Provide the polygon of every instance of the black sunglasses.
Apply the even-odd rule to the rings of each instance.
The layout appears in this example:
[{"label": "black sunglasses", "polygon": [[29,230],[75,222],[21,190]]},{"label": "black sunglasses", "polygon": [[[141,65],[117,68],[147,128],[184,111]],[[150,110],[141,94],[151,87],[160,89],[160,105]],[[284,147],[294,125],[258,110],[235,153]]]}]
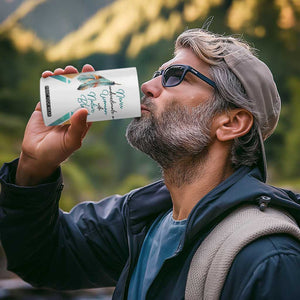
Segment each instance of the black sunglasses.
[{"label": "black sunglasses", "polygon": [[167,68],[164,70],[159,70],[155,72],[154,73],[152,78],[158,77],[158,76],[162,75],[162,85],[165,87],[173,87],[179,85],[183,80],[188,71],[189,72],[190,72],[214,88],[216,88],[216,83],[195,69],[188,65],[176,64],[178,65],[172,65]]}]

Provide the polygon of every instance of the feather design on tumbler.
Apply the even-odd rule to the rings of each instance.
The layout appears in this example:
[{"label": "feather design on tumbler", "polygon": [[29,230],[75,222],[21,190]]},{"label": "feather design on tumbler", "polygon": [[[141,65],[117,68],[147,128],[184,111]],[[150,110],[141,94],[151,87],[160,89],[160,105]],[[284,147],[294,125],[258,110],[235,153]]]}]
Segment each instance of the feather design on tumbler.
[{"label": "feather design on tumbler", "polygon": [[111,81],[102,76],[93,74],[80,74],[77,79],[83,83],[76,89],[80,90],[84,90],[88,88],[92,88],[103,85],[104,86],[119,85],[119,84],[113,81]]}]

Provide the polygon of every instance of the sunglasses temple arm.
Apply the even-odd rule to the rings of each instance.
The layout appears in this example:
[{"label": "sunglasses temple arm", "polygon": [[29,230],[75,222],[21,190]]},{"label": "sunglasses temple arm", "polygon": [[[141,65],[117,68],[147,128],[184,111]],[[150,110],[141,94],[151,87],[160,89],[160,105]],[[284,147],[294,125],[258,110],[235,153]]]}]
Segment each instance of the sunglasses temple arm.
[{"label": "sunglasses temple arm", "polygon": [[216,88],[216,86],[215,82],[210,79],[206,76],[199,72],[195,70],[195,72],[193,69],[193,72],[197,77],[201,79],[214,88]]}]

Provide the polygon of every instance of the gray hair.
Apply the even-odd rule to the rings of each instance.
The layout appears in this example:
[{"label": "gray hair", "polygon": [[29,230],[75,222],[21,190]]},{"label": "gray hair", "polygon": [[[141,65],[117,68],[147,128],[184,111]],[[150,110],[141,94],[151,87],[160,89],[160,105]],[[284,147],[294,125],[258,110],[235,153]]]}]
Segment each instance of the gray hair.
[{"label": "gray hair", "polygon": [[243,108],[249,111],[254,116],[254,122],[252,127],[248,133],[241,137],[235,139],[232,146],[231,155],[232,166],[236,169],[242,165],[253,166],[257,164],[259,158],[260,150],[259,137],[258,132],[257,111],[253,104],[247,96],[245,91],[240,81],[230,69],[224,61],[224,57],[233,51],[238,51],[242,47],[253,53],[253,50],[250,46],[240,39],[229,36],[225,36],[217,35],[202,29],[192,29],[184,32],[177,38],[175,46],[175,53],[182,48],[189,48],[195,53],[197,57],[210,65],[211,75],[217,86],[212,100],[214,104],[216,114],[235,108]]}]

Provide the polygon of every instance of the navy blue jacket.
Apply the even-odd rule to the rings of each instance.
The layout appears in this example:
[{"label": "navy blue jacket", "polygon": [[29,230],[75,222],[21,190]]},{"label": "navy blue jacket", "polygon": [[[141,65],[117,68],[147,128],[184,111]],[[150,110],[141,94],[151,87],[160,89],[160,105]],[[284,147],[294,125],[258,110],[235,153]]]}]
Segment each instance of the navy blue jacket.
[{"label": "navy blue jacket", "polygon": [[[0,236],[8,259],[8,268],[33,285],[63,289],[72,289],[115,286],[114,299],[126,299],[130,276],[137,261],[142,244],[149,227],[158,216],[172,208],[171,198],[163,182],[159,181],[150,185],[133,191],[123,196],[116,195],[95,203],[91,202],[78,204],[70,213],[64,213],[57,208],[63,184],[59,169],[50,182],[33,187],[20,187],[13,185],[17,161],[3,165],[0,174],[2,186],[0,198]],[[200,200],[188,217],[186,232],[174,256],[166,260],[148,292],[147,299],[183,299],[187,275],[192,257],[199,245],[218,222],[240,205],[247,203],[257,203],[259,196],[266,195],[272,198],[269,205],[287,210],[300,224],[300,197],[289,191],[268,186],[261,181],[261,175],[258,170],[242,167]],[[245,247],[237,256],[230,270],[221,295],[221,299],[300,299],[300,243],[289,236],[279,234],[261,238]]]}]

